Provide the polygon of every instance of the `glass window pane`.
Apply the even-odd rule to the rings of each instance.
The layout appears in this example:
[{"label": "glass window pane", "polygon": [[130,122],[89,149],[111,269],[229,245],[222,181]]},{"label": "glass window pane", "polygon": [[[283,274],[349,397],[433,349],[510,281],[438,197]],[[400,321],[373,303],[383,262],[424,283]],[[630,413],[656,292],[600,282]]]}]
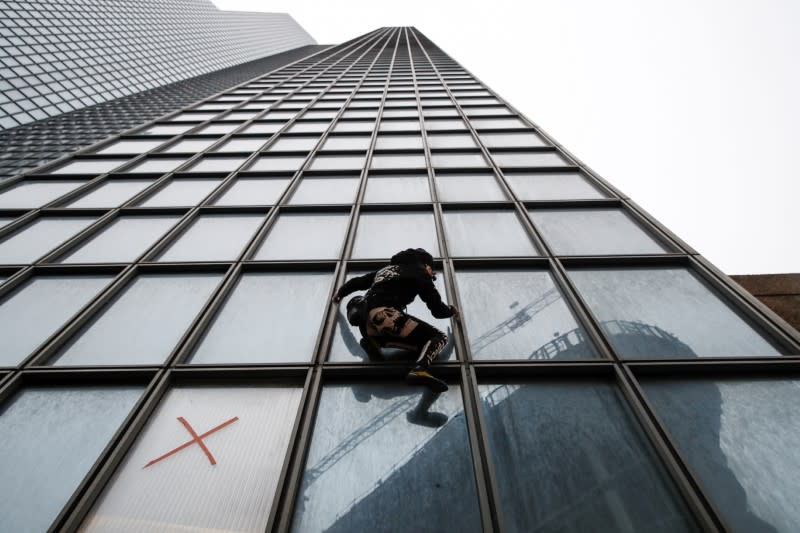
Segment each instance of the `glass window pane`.
[{"label": "glass window pane", "polygon": [[328,137],[322,147],[323,150],[354,150],[365,151],[368,149],[371,137],[366,135],[352,136],[334,136],[336,135]]},{"label": "glass window pane", "polygon": [[235,138],[234,138],[219,147],[214,149],[215,152],[254,152],[260,149],[265,144],[266,139]]},{"label": "glass window pane", "polygon": [[[222,388],[200,387],[179,387],[169,391],[83,524],[82,529],[89,531],[122,530],[134,529],[138,532],[159,533],[167,529],[174,531],[221,531],[258,532],[265,529],[302,393],[301,387],[231,386]],[[200,436],[218,428],[202,439],[210,457],[194,444],[149,466],[145,466],[192,438],[182,420]]]},{"label": "glass window pane", "polygon": [[514,212],[501,210],[481,211],[463,210],[465,211],[445,211],[443,217],[451,255],[457,257],[480,256],[530,256],[539,254]]},{"label": "glass window pane", "polygon": [[379,131],[383,132],[392,131],[417,131],[421,128],[418,120],[381,120]]},{"label": "glass window pane", "polygon": [[270,156],[260,157],[246,170],[253,171],[288,172],[293,173],[300,169],[305,161],[307,156]]},{"label": "glass window pane", "polygon": [[462,312],[469,335],[471,351],[475,359],[527,359],[540,360],[590,358],[598,357],[583,328],[579,325],[549,273],[544,270],[503,269],[499,270],[465,270],[457,272],[456,279],[463,306]]},{"label": "glass window pane", "polygon": [[538,134],[531,132],[520,132],[518,133],[483,133],[479,135],[481,140],[488,148],[507,148],[530,147],[543,147],[547,145]]},{"label": "glass window pane", "polygon": [[430,202],[430,194],[427,176],[392,176],[370,175],[367,182],[367,186],[364,198],[364,203],[397,203]]},{"label": "glass window pane", "polygon": [[289,203],[294,205],[305,204],[350,204],[354,202],[360,179],[357,177],[347,178],[325,177],[309,177],[305,176],[300,182],[293,194]]},{"label": "glass window pane", "polygon": [[640,358],[730,356],[771,356],[782,355],[780,349],[766,338],[755,326],[751,325],[729,304],[724,301],[693,272],[683,267],[633,267],[629,268],[573,268],[569,273],[581,295],[597,318],[612,344],[623,356]]},{"label": "glass window pane", "polygon": [[528,211],[535,224],[556,255],[603,255],[626,254],[656,254],[668,252],[669,249],[657,242],[629,216],[619,208],[601,208],[585,209],[532,209]]},{"label": "glass window pane", "polygon": [[[369,362],[369,358],[359,343],[361,336],[358,328],[349,325],[346,316],[346,302],[355,295],[364,295],[363,291],[357,291],[354,295],[348,296],[339,307],[338,311],[336,328],[333,335],[329,356],[329,361],[364,362]],[[412,315],[430,324],[448,335],[448,340],[447,344],[438,357],[436,361],[445,361],[453,359],[454,353],[452,329],[450,319],[437,319],[432,316],[426,305],[420,298],[416,298],[408,307],[407,312]],[[405,364],[417,358],[419,353],[404,350],[384,348],[382,352],[384,359],[389,360],[401,361]],[[443,276],[440,272],[434,283],[443,301],[447,304]],[[368,273],[359,271],[348,273],[347,280]]]},{"label": "glass window pane", "polygon": [[487,118],[483,119],[475,118],[470,121],[474,128],[479,129],[514,129],[529,128],[529,126],[519,119],[515,118]]},{"label": "glass window pane", "polygon": [[127,179],[125,180],[114,180],[108,181],[93,189],[68,204],[67,207],[78,208],[93,208],[116,207],[120,206],[152,184],[155,181],[151,179]]},{"label": "glass window pane", "polygon": [[410,149],[423,150],[423,145],[421,135],[388,135],[382,134],[377,137],[375,148],[380,150],[383,149]]},{"label": "glass window pane", "polygon": [[222,278],[222,274],[203,273],[199,274],[142,274],[137,277],[87,325],[81,329],[49,364],[60,366],[67,365],[97,365],[160,364],[166,359]]},{"label": "glass window pane", "polygon": [[173,157],[169,158],[149,158],[144,160],[132,168],[125,170],[129,173],[156,173],[160,174],[169,172],[174,170],[187,161],[187,157]]},{"label": "glass window pane", "polygon": [[599,190],[593,186],[585,176],[579,173],[541,173],[521,174],[505,173],[506,177],[514,191],[521,200],[549,200],[572,199],[598,199],[608,197]]},{"label": "glass window pane", "polygon": [[171,180],[138,205],[145,207],[192,206],[198,204],[207,196],[222,182],[222,178],[203,179],[205,178],[179,178]]},{"label": "glass window pane", "polygon": [[106,173],[122,165],[129,160],[126,158],[116,158],[114,159],[89,159],[85,160],[77,159],[71,161],[64,165],[57,168],[49,173],[56,174],[81,174],[94,175]]},{"label": "glass window pane", "polygon": [[49,387],[25,387],[7,402],[0,418],[0,470],[3,474],[0,484],[0,514],[3,518],[3,528],[7,531],[46,531],[100,455],[133,407],[143,391],[142,387],[133,386]]},{"label": "glass window pane", "polygon": [[188,124],[185,125],[173,124],[168,125],[164,124],[158,124],[137,133],[156,135],[175,135],[183,133],[194,127],[194,125]]},{"label": "glass window pane", "polygon": [[49,203],[67,193],[86,183],[86,180],[60,180],[58,181],[23,181],[11,187],[0,192],[0,209],[22,209],[37,208]]},{"label": "glass window pane", "polygon": [[350,132],[369,132],[373,131],[375,123],[373,119],[368,121],[339,121],[334,127],[332,131],[337,133]]},{"label": "glass window pane", "polygon": [[443,130],[466,130],[466,127],[462,119],[425,119],[425,128],[430,131]]},{"label": "glass window pane", "polygon": [[423,154],[400,154],[394,155],[380,154],[376,154],[372,156],[371,169],[422,169],[426,168],[425,158]]},{"label": "glass window pane", "polygon": [[247,159],[247,157],[203,157],[189,169],[192,172],[232,172],[244,163]]},{"label": "glass window pane", "polygon": [[328,129],[330,123],[326,121],[324,122],[304,122],[300,121],[293,124],[287,131],[289,133],[319,133],[323,132]]},{"label": "glass window pane", "polygon": [[497,201],[508,200],[500,188],[494,176],[490,174],[436,174],[436,184],[440,200],[445,202],[468,201]]},{"label": "glass window pane", "polygon": [[59,263],[91,263],[132,262],[138,257],[160,237],[166,233],[181,217],[177,215],[122,216],[113,221],[110,225],[96,234],[73,252],[58,260]]},{"label": "glass window pane", "polygon": [[13,233],[0,243],[0,264],[22,264],[31,263],[38,259],[81,231],[97,220],[97,216],[81,216],[79,217],[42,217],[27,225],[22,229]]},{"label": "glass window pane", "polygon": [[[264,242],[253,257],[254,260],[309,259],[337,259],[340,255],[348,223],[349,213],[304,214],[282,213],[269,232]],[[302,240],[297,238],[303,236]]]},{"label": "glass window pane", "polygon": [[253,205],[271,205],[276,203],[286,188],[290,180],[289,178],[248,178],[240,177],[212,204],[222,206]]},{"label": "glass window pane", "polygon": [[512,532],[545,531],[699,531],[618,391],[613,385],[599,381],[551,381],[523,384],[483,384],[479,386],[506,529]]},{"label": "glass window pane", "polygon": [[[219,123],[215,124],[211,124],[203,127],[194,133],[201,134],[226,134],[231,132],[238,128],[241,125],[238,123]],[[275,132],[278,128],[276,127]],[[267,140],[265,138],[264,142]]]},{"label": "glass window pane", "polygon": [[499,167],[552,167],[570,165],[560,156],[554,152],[531,152],[527,153],[521,152],[513,152],[501,153],[493,152],[492,156]]},{"label": "glass window pane", "polygon": [[330,272],[307,272],[285,273],[263,272],[259,273],[245,273],[215,319],[191,360],[194,364],[219,363],[227,364],[238,363],[309,362],[313,354],[317,333],[323,318],[333,278]]},{"label": "glass window pane", "polygon": [[433,149],[468,148],[476,148],[477,146],[471,134],[430,134],[428,137],[429,148]]},{"label": "glass window pane", "polygon": [[364,167],[365,159],[365,155],[351,156],[332,156],[318,156],[314,158],[309,168],[311,170],[359,170]]},{"label": "glass window pane", "polygon": [[307,152],[313,149],[319,140],[319,136],[307,137],[280,136],[268,149],[268,151],[300,151]]},{"label": "glass window pane", "polygon": [[3,348],[0,352],[0,366],[10,366],[18,364],[51,335],[113,279],[113,275],[69,276],[36,276],[28,280],[0,301],[0,336],[3,340]]},{"label": "glass window pane", "polygon": [[383,212],[379,213],[364,213],[360,215],[353,252],[353,258],[366,258],[387,259],[399,251],[409,248],[423,248],[435,256],[439,256],[439,251],[436,232],[432,213],[424,212]]},{"label": "glass window pane", "polygon": [[199,139],[183,139],[162,151],[166,153],[187,153],[192,154],[200,152],[204,150],[219,140],[219,138],[203,138]]},{"label": "glass window pane", "polygon": [[798,504],[798,482],[797,473],[800,469],[800,456],[795,452],[799,438],[800,417],[796,408],[800,399],[800,383],[796,380],[750,378],[746,380],[730,379],[694,379],[687,381],[648,379],[643,382],[645,392],[693,471],[732,531],[743,533],[762,531],[792,533],[800,529],[800,508]]},{"label": "glass window pane", "polygon": [[246,245],[264,219],[264,214],[215,214],[213,215],[201,215],[191,223],[190,227],[182,233],[164,252],[159,255],[157,260],[162,262],[205,261],[233,261],[242,253]]},{"label": "glass window pane", "polygon": [[[285,124],[284,122],[255,122],[244,128],[240,133],[253,134],[270,134],[278,132]],[[236,125],[238,128],[239,124]]]},{"label": "glass window pane", "polygon": [[471,167],[480,168],[484,168],[488,166],[481,153],[433,153],[431,156],[432,165],[437,168],[466,168]]},{"label": "glass window pane", "polygon": [[[369,531],[375,528],[422,532],[445,531],[480,531],[481,527],[467,433],[459,389],[455,387],[437,397],[401,384],[327,385],[322,392],[314,431],[298,496],[292,530],[296,532],[343,531]],[[399,521],[403,524],[398,528],[391,527]]]}]

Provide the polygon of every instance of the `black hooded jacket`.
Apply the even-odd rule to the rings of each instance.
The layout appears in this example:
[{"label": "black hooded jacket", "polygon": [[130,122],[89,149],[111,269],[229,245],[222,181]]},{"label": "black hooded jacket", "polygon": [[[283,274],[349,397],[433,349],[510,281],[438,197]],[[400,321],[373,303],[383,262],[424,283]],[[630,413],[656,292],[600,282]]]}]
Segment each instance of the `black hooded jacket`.
[{"label": "black hooded jacket", "polygon": [[342,298],[357,290],[369,290],[365,296],[367,303],[367,309],[384,306],[402,310],[414,300],[417,295],[424,301],[435,318],[448,318],[454,315],[453,308],[443,302],[439,293],[434,285],[433,280],[421,264],[415,263],[406,264],[391,264],[376,271],[348,280],[337,292],[337,297]]}]

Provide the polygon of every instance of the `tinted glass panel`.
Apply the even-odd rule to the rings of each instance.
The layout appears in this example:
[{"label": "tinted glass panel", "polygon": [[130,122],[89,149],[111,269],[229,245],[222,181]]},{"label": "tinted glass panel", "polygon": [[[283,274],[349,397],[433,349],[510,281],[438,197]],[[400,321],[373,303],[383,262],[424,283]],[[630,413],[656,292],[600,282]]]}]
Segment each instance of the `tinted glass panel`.
[{"label": "tinted glass panel", "polygon": [[473,211],[445,211],[443,216],[447,237],[451,256],[522,256],[539,255],[519,220],[514,212],[497,210],[487,211]]},{"label": "tinted glass panel", "polygon": [[[300,387],[230,386],[222,388],[176,388],[169,392],[147,425],[82,526],[85,531],[132,530],[156,533],[166,531],[218,531],[257,532],[265,530],[302,392]],[[157,462],[152,462],[192,438],[187,427],[202,435],[219,428],[202,439],[209,456],[195,444]]]},{"label": "tinted glass panel", "polygon": [[280,273],[267,272],[263,273],[245,273],[215,319],[191,361],[193,363],[244,363],[310,361],[313,354],[316,338],[330,291],[333,276],[329,273],[314,272]]},{"label": "tinted glass panel", "polygon": [[319,140],[319,136],[307,137],[301,137],[281,136],[267,149],[270,151],[300,151],[307,152],[314,148]]},{"label": "tinted glass panel", "polygon": [[109,442],[142,393],[142,388],[133,386],[68,388],[50,386],[25,388],[6,403],[0,419],[0,470],[4,473],[0,480],[0,514],[3,518],[3,529],[7,531],[46,531]]},{"label": "tinted glass panel", "polygon": [[304,177],[295,190],[292,195],[289,204],[349,204],[354,202],[360,179],[359,177],[347,178],[319,177]]},{"label": "tinted glass panel", "polygon": [[773,356],[781,354],[780,350],[745,320],[691,271],[682,267],[638,267],[634,268],[618,268],[570,269],[570,276],[616,349],[624,356],[642,358],[728,356]]},{"label": "tinted glass panel", "polygon": [[462,312],[469,335],[471,351],[474,359],[527,359],[540,360],[584,358],[597,357],[589,339],[574,317],[549,273],[543,270],[465,270],[457,272],[456,279],[463,306]]},{"label": "tinted glass panel", "polygon": [[70,203],[66,206],[75,208],[116,207],[121,205],[143,190],[155,181],[151,179],[132,179],[128,180],[115,180],[106,182],[75,200]]},{"label": "tinted glass panel", "polygon": [[480,119],[476,118],[471,120],[471,124],[477,129],[513,129],[525,128],[529,127],[525,123],[518,119],[514,118],[481,119]]},{"label": "tinted glass panel", "polygon": [[276,203],[291,179],[287,178],[239,178],[214,202],[214,205],[226,206],[245,205],[270,205]]},{"label": "tinted glass panel", "polygon": [[77,160],[70,161],[65,165],[60,167],[50,172],[54,174],[83,174],[92,175],[103,174],[112,170],[122,165],[129,160],[126,158],[120,158],[116,159]]},{"label": "tinted glass panel", "polygon": [[800,469],[800,457],[794,451],[800,435],[800,416],[796,407],[800,401],[800,382],[793,380],[747,379],[693,379],[689,381],[647,380],[643,383],[648,397],[693,471],[733,531],[744,533],[759,531],[796,532],[800,527],[800,514],[797,473]]},{"label": "tinted glass panel", "polygon": [[475,148],[477,146],[471,134],[432,134],[428,136],[428,141],[429,147],[433,149],[444,148]]},{"label": "tinted glass panel", "polygon": [[374,154],[371,163],[371,168],[376,169],[424,169],[426,166],[424,154],[399,154],[395,155],[379,154]]},{"label": "tinted glass panel", "polygon": [[244,163],[247,157],[206,157],[201,159],[190,168],[191,172],[219,172],[226,173],[231,172],[236,169]]},{"label": "tinted glass panel", "polygon": [[460,531],[481,531],[480,521],[466,429],[459,389],[455,387],[438,397],[403,385],[391,384],[328,385],[322,392],[315,428],[298,497],[292,530],[298,532],[343,531],[391,530],[401,514],[403,523],[399,530],[421,532]]},{"label": "tinted glass panel", "polygon": [[480,135],[480,139],[487,147],[494,148],[538,147],[547,146],[541,137],[535,133],[530,132],[520,133],[484,133]]},{"label": "tinted glass panel", "polygon": [[305,162],[306,156],[283,156],[273,155],[275,156],[262,157],[258,158],[247,170],[254,171],[277,172],[282,172],[293,173],[300,169]]},{"label": "tinted glass panel", "polygon": [[578,173],[557,173],[513,174],[506,173],[506,178],[509,182],[511,187],[521,200],[548,200],[571,199],[597,199],[607,197],[591,184],[586,177]]},{"label": "tinted glass panel", "polygon": [[414,212],[386,212],[384,213],[364,213],[360,215],[353,252],[353,258],[388,258],[401,250],[409,248],[423,248],[435,256],[439,256],[439,251],[433,217],[432,213]]},{"label": "tinted glass panel", "polygon": [[126,288],[64,347],[57,358],[49,363],[57,365],[85,365],[157,364],[164,361],[200,310],[222,277],[218,274],[203,273],[174,275],[164,274],[143,274],[134,279]]},{"label": "tinted glass panel", "polygon": [[3,348],[0,352],[0,366],[16,365],[52,334],[112,280],[112,275],[93,275],[91,276],[38,276],[27,281],[0,301],[0,336],[3,340]]},{"label": "tinted glass panel", "polygon": [[556,255],[603,255],[626,254],[656,254],[670,251],[655,240],[625,213],[621,209],[611,208],[598,208],[596,209],[536,209],[528,211],[532,220]]},{"label": "tinted glass panel", "polygon": [[483,168],[488,165],[480,153],[435,153],[431,155],[432,166],[439,168],[463,168],[470,167]]},{"label": "tinted glass panel", "polygon": [[483,385],[479,387],[499,489],[506,530],[516,532],[543,531],[590,531],[607,532],[630,531],[698,531],[676,492],[658,464],[655,456],[616,387],[602,382],[550,382],[516,385]]},{"label": "tinted glass panel", "polygon": [[123,216],[116,219],[107,227],[95,235],[73,252],[57,261],[63,263],[92,263],[115,262],[132,262],[138,257],[181,218],[179,215],[161,215],[157,216]]},{"label": "tinted glass panel", "polygon": [[247,138],[239,139],[235,138],[225,143],[221,146],[214,149],[215,152],[254,152],[261,148],[265,143],[267,139],[253,139]]},{"label": "tinted glass panel", "polygon": [[[334,259],[339,257],[343,243],[350,213],[306,214],[281,214],[269,232],[266,239],[252,259],[257,260],[300,259]],[[302,235],[302,239],[297,238]]]},{"label": "tinted glass panel", "polygon": [[378,135],[375,148],[378,149],[411,149],[422,150],[423,146],[421,135]]},{"label": "tinted glass panel", "polygon": [[202,179],[183,178],[172,180],[138,205],[145,207],[190,206],[198,204],[216,188],[222,181],[222,179]]},{"label": "tinted glass panel", "polygon": [[444,174],[436,176],[436,184],[440,201],[448,202],[453,201],[501,201],[507,199],[492,174],[474,174],[452,175]]},{"label": "tinted glass panel", "polygon": [[181,140],[164,150],[164,152],[171,153],[187,153],[192,154],[200,152],[207,148],[219,140],[219,138],[214,138],[210,139],[205,138],[201,139],[187,139]]},{"label": "tinted glass panel", "polygon": [[365,156],[317,156],[312,162],[309,168],[312,170],[359,170],[364,167],[365,160]]},{"label": "tinted glass panel", "polygon": [[517,152],[501,153],[493,152],[492,156],[496,163],[501,167],[543,167],[564,166],[569,164],[564,159],[554,152],[539,152],[521,153]]},{"label": "tinted glass panel", "polygon": [[45,217],[36,219],[33,223],[27,225],[21,230],[11,234],[0,243],[0,263],[11,264],[21,264],[33,262],[96,221],[97,217],[82,217]]},{"label": "tinted glass panel", "polygon": [[370,136],[364,135],[358,136],[332,136],[327,139],[322,147],[323,150],[356,150],[365,151],[368,149],[370,141]]},{"label": "tinted glass panel", "polygon": [[246,244],[256,231],[259,225],[264,219],[264,215],[258,214],[222,214],[218,215],[202,215],[192,222],[191,226],[179,236],[175,242],[171,245],[158,257],[158,261],[228,261],[235,260],[243,251]]},{"label": "tinted glass panel", "polygon": [[427,176],[392,176],[370,175],[367,182],[367,186],[364,198],[364,203],[392,203],[415,202],[430,202],[430,194]]},{"label": "tinted glass panel", "polygon": [[0,194],[0,209],[20,209],[37,208],[46,204],[86,183],[86,180],[70,180],[68,181],[24,181],[8,189],[3,190]]},{"label": "tinted glass panel", "polygon": [[126,172],[133,173],[164,173],[169,172],[177,168],[184,163],[189,158],[185,157],[171,157],[169,158],[149,158],[144,160],[132,168],[126,170]]}]

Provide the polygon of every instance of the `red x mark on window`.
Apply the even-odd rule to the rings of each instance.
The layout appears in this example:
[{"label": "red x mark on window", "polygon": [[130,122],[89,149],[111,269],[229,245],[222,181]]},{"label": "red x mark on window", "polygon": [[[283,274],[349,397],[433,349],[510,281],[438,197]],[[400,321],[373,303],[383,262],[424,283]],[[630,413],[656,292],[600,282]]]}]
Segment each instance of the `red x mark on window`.
[{"label": "red x mark on window", "polygon": [[199,445],[207,457],[211,465],[215,465],[216,461],[213,455],[203,441],[203,439],[217,431],[237,421],[239,416],[230,419],[222,423],[199,436],[189,423],[182,417],[176,418],[193,438],[188,441],[168,452],[148,462],[143,468],[146,468],[173,455],[182,450],[196,443]]}]

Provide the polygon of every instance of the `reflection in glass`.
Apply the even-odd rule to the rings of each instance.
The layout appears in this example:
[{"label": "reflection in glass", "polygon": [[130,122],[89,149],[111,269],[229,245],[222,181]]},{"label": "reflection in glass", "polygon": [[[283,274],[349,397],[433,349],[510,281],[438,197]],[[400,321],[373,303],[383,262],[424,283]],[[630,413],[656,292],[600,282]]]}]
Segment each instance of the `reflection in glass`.
[{"label": "reflection in glass", "polygon": [[204,273],[175,275],[165,274],[143,274],[134,279],[111,303],[98,313],[91,322],[81,329],[49,364],[61,365],[98,365],[157,364],[164,361],[201,309],[222,277],[221,274]]},{"label": "reflection in glass", "polygon": [[543,270],[508,269],[504,270],[462,270],[457,272],[456,277],[465,325],[469,333],[470,347],[474,359],[526,359],[541,360],[587,358],[598,357],[588,337],[573,315],[549,273]]},{"label": "reflection in glass", "polygon": [[113,275],[92,275],[88,276],[35,276],[22,284],[0,301],[0,337],[3,341],[3,347],[0,351],[0,366],[9,366],[16,365],[51,335],[113,279]]},{"label": "reflection in glass", "polygon": [[323,389],[305,470],[296,503],[292,532],[412,531],[423,533],[449,531],[481,531],[480,519],[460,390],[455,386],[438,397],[422,388],[410,388],[403,384],[364,384],[327,386]]},{"label": "reflection in glass", "polygon": [[37,208],[49,203],[70,191],[86,183],[86,180],[67,180],[51,181],[23,181],[9,188],[0,191],[0,209],[22,209]]},{"label": "reflection in glass", "polygon": [[196,364],[215,363],[258,363],[267,362],[310,361],[332,281],[332,274],[324,272],[298,272],[294,273],[262,272],[244,274],[211,325],[191,361]]},{"label": "reflection in glass", "polygon": [[728,379],[694,379],[683,381],[664,379],[646,379],[643,386],[659,417],[666,425],[681,453],[731,529],[739,533],[762,532],[777,532],[792,533],[800,530],[799,482],[800,456],[796,452],[800,434],[800,415],[796,407],[800,401],[800,380],[750,379],[746,380]]},{"label": "reflection in glass", "polygon": [[246,245],[264,219],[264,215],[260,214],[217,214],[213,215],[202,215],[196,218],[191,224],[164,252],[159,255],[157,260],[162,262],[205,261],[228,261],[235,260],[243,251]]},{"label": "reflection in glass", "polygon": [[357,258],[383,258],[387,259],[399,251],[409,248],[423,248],[435,257],[439,255],[439,251],[434,224],[433,214],[426,212],[389,212],[371,213],[367,212],[360,215],[352,257]]},{"label": "reflection in glass", "polygon": [[549,381],[523,384],[484,384],[479,387],[500,496],[506,530],[514,532],[547,531],[598,532],[638,531],[656,532],[698,531],[678,495],[658,464],[655,456],[617,389],[613,385],[599,381]]},{"label": "reflection in glass", "polygon": [[640,358],[738,356],[781,356],[780,349],[707,286],[695,273],[684,267],[631,267],[627,268],[575,268],[568,271],[580,294],[598,319],[612,344],[623,356]]},{"label": "reflection in glass", "polygon": [[0,478],[0,515],[2,519],[2,529],[9,532],[46,531],[109,442],[142,393],[142,387],[132,386],[51,387],[25,387],[5,403],[0,419],[0,470],[3,474]]},{"label": "reflection in glass", "polygon": [[[81,526],[81,531],[135,531],[139,533],[160,533],[167,531],[261,532],[265,531],[302,393],[301,387],[235,386],[219,387],[178,387],[169,391]],[[204,437],[203,441],[215,463],[195,444],[149,466],[144,466],[192,438],[179,416],[200,436],[228,421],[227,425]]]},{"label": "reflection in glass", "polygon": [[0,264],[20,264],[31,263],[38,259],[81,231],[97,220],[97,216],[82,216],[78,217],[41,217],[8,236],[0,244]]},{"label": "reflection in glass", "polygon": [[257,260],[305,259],[334,259],[339,257],[347,228],[349,213],[304,214],[294,213],[282,213],[270,229],[264,241],[257,251],[252,259]]},{"label": "reflection in glass", "polygon": [[501,210],[481,211],[465,210],[461,211],[445,211],[443,217],[451,255],[456,257],[477,256],[524,256],[539,255],[537,251],[514,212]]},{"label": "reflection in glass", "polygon": [[634,254],[657,254],[669,251],[636,223],[632,218],[619,208],[581,208],[577,209],[530,209],[529,213],[535,225],[556,255],[611,255]]},{"label": "reflection in glass", "polygon": [[[347,322],[346,313],[346,304],[348,300],[358,294],[363,296],[364,292],[358,291],[344,300],[338,310],[336,328],[334,332],[331,344],[329,361],[369,362],[369,358],[359,343],[361,336],[358,328],[352,326]],[[452,330],[450,319],[437,319],[433,317],[423,301],[418,297],[407,307],[407,313],[418,318],[448,335],[448,342],[436,361],[444,361],[451,360],[454,356],[454,351]],[[406,350],[396,350],[385,348],[382,351],[385,360],[397,360],[405,362],[414,361],[420,354]],[[443,279],[443,275],[439,274],[434,283],[445,304],[447,301]],[[348,273],[347,279],[366,274],[366,270]]]}]

